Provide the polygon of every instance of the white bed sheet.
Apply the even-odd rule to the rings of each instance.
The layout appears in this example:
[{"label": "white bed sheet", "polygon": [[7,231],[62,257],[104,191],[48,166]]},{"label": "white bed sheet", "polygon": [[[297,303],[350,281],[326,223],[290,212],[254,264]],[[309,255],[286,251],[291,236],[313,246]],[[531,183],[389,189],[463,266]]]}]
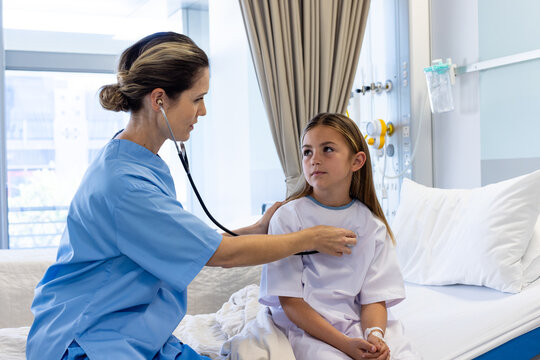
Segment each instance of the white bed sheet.
[{"label": "white bed sheet", "polygon": [[508,341],[540,326],[540,279],[538,279],[518,294],[508,294],[484,287],[462,285],[444,286],[423,286],[406,283],[406,300],[391,309],[392,315],[402,321],[405,329],[405,334],[411,341],[416,350],[426,359],[471,359],[499,346]]},{"label": "white bed sheet", "polygon": [[[448,286],[422,286],[406,283],[407,299],[389,310],[395,317],[402,321],[405,328],[405,336],[410,339],[415,349],[422,354],[425,360],[438,359],[470,359],[480,355],[508,341],[540,326],[540,278],[517,294],[507,294],[488,288],[462,285]],[[4,304],[0,309],[0,328],[5,327],[13,328],[31,325],[32,315],[29,308],[33,297],[33,289],[42,276],[46,268],[54,261],[56,249],[44,250],[0,250],[0,303]],[[6,359],[6,352],[18,354],[8,358],[24,359],[24,337],[29,329],[0,329],[0,359]],[[242,321],[240,326],[233,321],[234,316],[228,317],[228,323],[235,324],[235,330],[240,332],[245,324],[256,316],[257,311],[245,311],[252,308],[239,306],[237,310]],[[186,334],[193,334],[196,326],[212,317],[212,326],[216,321],[216,312],[200,319],[196,323],[190,324],[185,319],[179,328],[185,327],[185,335],[180,337],[183,341]],[[222,343],[235,334],[223,333],[213,346],[217,359]],[[258,306],[254,289],[250,289],[247,304],[254,298],[253,304]],[[198,303],[195,288],[193,303]],[[208,332],[203,331],[203,340],[208,337]],[[228,275],[234,275],[233,279],[239,278],[238,273]],[[8,349],[11,343],[15,348]],[[243,284],[237,284],[240,289]]]},{"label": "white bed sheet", "polygon": [[[422,356],[424,360],[471,359],[540,326],[540,278],[518,294],[507,294],[486,288],[460,285],[452,286],[423,286],[406,284],[407,299],[401,303],[390,309],[392,315],[402,321],[405,329],[405,336],[411,340],[412,345]],[[251,285],[235,293],[218,313],[190,316],[186,316],[174,334],[198,351],[207,355],[214,359],[242,359],[244,358],[231,356],[231,346],[222,348],[223,344],[234,340],[236,336],[241,335],[244,328],[255,320],[262,307],[257,301],[258,289],[257,285]],[[14,329],[0,329],[0,359],[19,360],[24,359],[25,338],[28,332],[28,327]],[[260,350],[272,355],[271,349],[278,347],[282,350],[285,344],[261,343]]]}]

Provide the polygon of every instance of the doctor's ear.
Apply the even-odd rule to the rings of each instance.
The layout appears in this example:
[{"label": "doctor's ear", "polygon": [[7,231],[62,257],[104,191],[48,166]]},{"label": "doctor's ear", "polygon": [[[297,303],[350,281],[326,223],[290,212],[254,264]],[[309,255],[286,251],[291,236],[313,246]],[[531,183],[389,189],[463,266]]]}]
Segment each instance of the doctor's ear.
[{"label": "doctor's ear", "polygon": [[149,103],[152,108],[156,111],[160,111],[159,110],[160,107],[164,106],[166,98],[166,93],[163,89],[159,88],[155,88],[148,96],[149,96]]}]

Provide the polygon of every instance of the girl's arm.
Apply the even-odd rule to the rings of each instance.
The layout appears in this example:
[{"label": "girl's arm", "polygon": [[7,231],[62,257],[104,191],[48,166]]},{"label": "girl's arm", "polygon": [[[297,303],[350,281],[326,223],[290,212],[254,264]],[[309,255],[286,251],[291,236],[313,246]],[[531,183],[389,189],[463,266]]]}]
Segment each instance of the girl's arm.
[{"label": "girl's arm", "polygon": [[373,303],[364,305],[361,305],[360,315],[363,333],[368,328],[377,327],[381,328],[385,333],[387,324],[387,315],[386,302],[382,301],[382,302]]},{"label": "girl's arm", "polygon": [[306,302],[302,298],[290,297],[284,297],[280,296],[279,299],[282,307],[288,318],[300,328],[312,336],[333,346],[355,359],[361,359],[364,352],[361,350],[375,352],[376,350],[375,346],[361,339],[350,338],[339,331],[318,313]]},{"label": "girl's arm", "polygon": [[[382,329],[383,333],[381,334],[384,338],[384,333],[386,332],[387,320],[387,314],[386,301],[362,305],[361,306],[360,316],[363,334],[367,328],[377,327]],[[377,347],[377,352],[384,354],[387,352],[389,356],[389,350],[385,342],[373,334],[379,330],[373,330],[366,340]]]}]

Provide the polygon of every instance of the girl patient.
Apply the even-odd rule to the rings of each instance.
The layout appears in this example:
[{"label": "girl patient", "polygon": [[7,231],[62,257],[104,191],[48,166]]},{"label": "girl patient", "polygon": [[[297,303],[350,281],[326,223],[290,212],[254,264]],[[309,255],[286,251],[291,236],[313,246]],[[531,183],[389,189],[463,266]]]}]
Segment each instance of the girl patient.
[{"label": "girl patient", "polygon": [[418,359],[403,338],[400,322],[388,321],[387,308],[400,302],[405,296],[403,281],[393,246],[393,236],[376,196],[367,146],[363,136],[354,122],[344,115],[323,113],[312,119],[304,130],[302,141],[302,158],[305,181],[304,188],[294,194],[276,212],[270,222],[269,234],[279,234],[292,232],[316,225],[331,225],[349,229],[357,233],[357,243],[350,256],[334,257],[319,253],[289,257],[264,266],[261,279],[260,302],[270,307],[273,321],[287,335],[297,360],[370,359]]}]

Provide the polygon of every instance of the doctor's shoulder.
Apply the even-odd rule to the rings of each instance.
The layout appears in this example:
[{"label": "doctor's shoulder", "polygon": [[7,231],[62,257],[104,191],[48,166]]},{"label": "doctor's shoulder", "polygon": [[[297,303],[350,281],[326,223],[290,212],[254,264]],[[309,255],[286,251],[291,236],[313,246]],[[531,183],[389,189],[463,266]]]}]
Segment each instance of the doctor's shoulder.
[{"label": "doctor's shoulder", "polygon": [[132,163],[127,163],[119,159],[113,159],[109,158],[104,161],[93,164],[96,168],[90,175],[94,189],[93,193],[97,195],[99,192],[103,196],[107,197],[113,202],[121,198],[128,192],[145,189],[152,190],[158,189],[152,176]]}]

